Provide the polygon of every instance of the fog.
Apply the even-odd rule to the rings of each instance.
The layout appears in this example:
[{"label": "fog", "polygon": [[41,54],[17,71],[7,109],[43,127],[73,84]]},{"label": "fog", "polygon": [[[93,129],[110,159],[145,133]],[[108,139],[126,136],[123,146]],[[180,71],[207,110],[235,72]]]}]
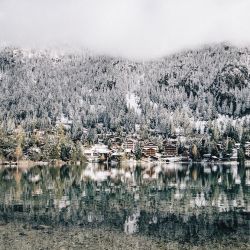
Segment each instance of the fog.
[{"label": "fog", "polygon": [[80,49],[87,48],[94,52],[120,56],[136,59],[150,59],[163,56],[173,52],[213,43],[226,42],[241,46],[250,44],[250,17],[248,13],[250,9],[250,0],[0,0],[0,44],[30,48],[28,47],[47,48],[55,47]]}]

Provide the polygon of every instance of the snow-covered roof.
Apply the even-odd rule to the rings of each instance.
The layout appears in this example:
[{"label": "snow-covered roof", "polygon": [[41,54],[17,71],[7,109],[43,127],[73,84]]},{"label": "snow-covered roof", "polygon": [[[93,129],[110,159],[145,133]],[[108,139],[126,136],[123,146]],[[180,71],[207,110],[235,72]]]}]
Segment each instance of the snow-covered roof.
[{"label": "snow-covered roof", "polygon": [[109,153],[110,151],[108,148],[108,146],[103,144],[96,144],[92,147],[92,151],[93,150],[98,153]]}]

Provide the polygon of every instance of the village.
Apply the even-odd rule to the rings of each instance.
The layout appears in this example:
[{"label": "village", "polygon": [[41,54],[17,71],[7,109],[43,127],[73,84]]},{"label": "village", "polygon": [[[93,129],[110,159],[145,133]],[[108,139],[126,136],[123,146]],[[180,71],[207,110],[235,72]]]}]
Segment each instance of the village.
[{"label": "village", "polygon": [[[242,148],[240,143],[235,143],[229,153],[225,153],[226,150],[224,145],[221,143],[216,144],[217,150],[215,154],[207,152],[200,156],[196,145],[193,141],[199,138],[194,138],[193,140],[187,141],[185,137],[175,135],[170,138],[164,140],[158,141],[158,144],[148,140],[142,140],[135,136],[125,137],[123,141],[120,137],[110,136],[110,144],[108,145],[104,144],[102,140],[99,140],[98,143],[89,147],[83,146],[83,153],[88,162],[110,162],[114,165],[123,160],[147,162],[161,162],[165,163],[172,162],[207,161],[220,162],[237,162],[239,159],[238,151]],[[244,156],[246,160],[250,158],[250,142],[246,142],[244,146]],[[201,144],[204,144],[207,137],[201,137]]]},{"label": "village", "polygon": [[226,162],[243,164],[250,160],[250,141],[236,140],[235,137],[226,135],[215,138],[214,133],[205,132],[199,133],[196,131],[188,134],[181,128],[176,128],[172,134],[167,134],[154,129],[145,130],[137,123],[134,132],[125,132],[123,128],[118,131],[111,131],[106,129],[101,122],[96,124],[95,128],[82,128],[77,137],[73,138],[70,133],[73,125],[72,121],[62,118],[58,120],[53,128],[44,130],[36,129],[26,132],[21,126],[17,126],[12,132],[4,133],[2,129],[0,132],[0,162],[7,164],[17,164],[17,162],[24,160],[29,160],[35,162],[49,162],[53,161],[72,162],[83,162],[106,163],[115,165],[125,161],[136,162],[159,162],[163,163],[176,162],[182,163],[193,162]]},{"label": "village", "polygon": [[[83,135],[81,138],[81,152],[88,162],[107,162],[115,165],[122,161],[159,162],[165,163],[172,162],[176,162],[183,163],[192,161],[214,162],[238,162],[243,163],[250,160],[250,141],[236,140],[233,136],[224,138],[214,137],[214,131],[209,133],[209,128],[205,133],[205,128],[203,128],[203,133],[198,133],[201,131],[194,131],[189,134],[185,133],[184,129],[180,127],[176,128],[171,135],[156,129],[150,129],[143,131],[142,125],[136,123],[134,132],[124,132],[124,128],[121,128],[119,132],[107,131],[104,127],[103,123],[97,123],[95,133],[87,128],[83,128]],[[62,126],[64,130],[68,130],[72,127],[72,122],[62,117],[57,123],[57,126]]]}]

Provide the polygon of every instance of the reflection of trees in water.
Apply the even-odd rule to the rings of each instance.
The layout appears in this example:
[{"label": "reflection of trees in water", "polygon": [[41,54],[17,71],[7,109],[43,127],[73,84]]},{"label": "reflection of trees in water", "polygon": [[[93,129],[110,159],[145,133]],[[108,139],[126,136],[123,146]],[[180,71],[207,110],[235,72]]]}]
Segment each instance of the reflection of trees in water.
[{"label": "reflection of trees in water", "polygon": [[[128,232],[138,231],[143,233],[162,237],[175,238],[204,237],[213,235],[219,231],[223,232],[237,230],[247,231],[249,226],[250,196],[250,187],[246,184],[247,170],[243,168],[234,169],[230,167],[215,166],[209,166],[194,165],[171,169],[162,169],[157,179],[143,179],[144,169],[139,166],[134,167],[132,175],[133,181],[121,181],[120,176],[113,179],[109,177],[102,182],[94,181],[89,178],[83,180],[81,176],[84,167],[65,165],[61,167],[36,167],[26,171],[15,169],[5,169],[0,171],[0,212],[6,214],[9,219],[27,220],[33,222],[53,224],[62,223],[101,226],[107,226],[122,230],[126,227]],[[236,178],[240,177],[240,183],[236,184]],[[101,167],[106,171],[110,169]],[[128,228],[131,224],[132,229]]]}]

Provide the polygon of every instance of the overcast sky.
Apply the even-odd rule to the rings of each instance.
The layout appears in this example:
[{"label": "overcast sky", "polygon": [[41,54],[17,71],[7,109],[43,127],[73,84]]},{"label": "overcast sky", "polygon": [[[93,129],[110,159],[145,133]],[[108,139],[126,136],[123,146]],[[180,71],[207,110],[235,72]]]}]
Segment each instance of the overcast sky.
[{"label": "overcast sky", "polygon": [[12,45],[24,47],[35,47],[68,46],[74,48],[87,48],[95,52],[140,59],[160,57],[183,49],[226,41],[239,45],[250,45],[250,0],[0,0],[0,45]]}]

